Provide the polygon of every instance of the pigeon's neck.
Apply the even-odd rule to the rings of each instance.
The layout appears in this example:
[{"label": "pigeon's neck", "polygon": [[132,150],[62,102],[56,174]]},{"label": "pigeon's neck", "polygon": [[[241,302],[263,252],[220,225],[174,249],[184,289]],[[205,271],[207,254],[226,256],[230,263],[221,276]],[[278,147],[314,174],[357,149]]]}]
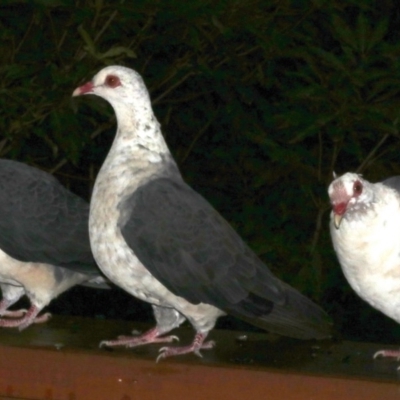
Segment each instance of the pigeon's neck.
[{"label": "pigeon's neck", "polygon": [[104,191],[118,193],[121,197],[128,192],[134,191],[137,187],[146,182],[157,177],[162,176],[172,169],[176,175],[180,176],[175,163],[171,155],[161,132],[160,126],[151,109],[141,109],[140,112],[131,109],[119,109],[115,107],[118,124],[118,130],[108,155],[96,179],[95,191],[102,187]]},{"label": "pigeon's neck", "polygon": [[109,154],[110,158],[114,155],[120,157],[123,153],[125,157],[137,158],[140,153],[140,158],[145,159],[152,163],[156,163],[161,161],[163,155],[169,155],[170,153],[161,131],[160,126],[150,106],[141,105],[139,109],[131,106],[129,107],[114,107],[116,113],[118,124],[117,133]]}]

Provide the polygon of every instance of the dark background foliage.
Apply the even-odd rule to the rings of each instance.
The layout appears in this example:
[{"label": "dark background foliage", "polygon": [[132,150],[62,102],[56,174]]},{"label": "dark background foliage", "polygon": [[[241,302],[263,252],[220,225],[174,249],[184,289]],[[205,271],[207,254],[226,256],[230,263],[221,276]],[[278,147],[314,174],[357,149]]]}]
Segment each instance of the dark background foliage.
[{"label": "dark background foliage", "polygon": [[[73,191],[88,200],[95,176],[109,149],[115,130],[115,120],[110,106],[98,98],[71,99],[72,90],[107,64],[120,64],[132,67],[142,74],[150,90],[155,111],[170,147],[186,180],[218,209],[277,275],[320,303],[332,316],[343,338],[397,342],[400,331],[397,325],[358,299],[343,277],[331,246],[328,229],[329,205],[326,191],[335,170],[339,175],[348,170],[362,172],[368,179],[375,181],[400,172],[400,136],[398,131],[400,98],[400,8],[397,1],[305,0],[223,0],[219,1],[139,0],[132,1],[76,0],[41,0],[31,1],[3,0],[0,4],[0,111],[0,156],[19,160],[52,173]],[[51,304],[55,312],[118,318],[142,319],[148,316],[148,307],[117,291],[108,293],[76,288]]]}]

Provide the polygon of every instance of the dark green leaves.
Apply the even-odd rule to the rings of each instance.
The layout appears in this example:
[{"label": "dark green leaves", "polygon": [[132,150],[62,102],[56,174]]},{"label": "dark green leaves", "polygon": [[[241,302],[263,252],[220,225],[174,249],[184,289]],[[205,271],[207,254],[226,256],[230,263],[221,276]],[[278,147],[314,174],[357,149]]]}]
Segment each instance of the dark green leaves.
[{"label": "dark green leaves", "polygon": [[189,183],[207,197],[236,228],[276,273],[314,297],[321,299],[338,279],[328,279],[328,271],[340,272],[331,247],[327,226],[329,206],[326,191],[334,169],[338,173],[359,169],[370,179],[377,180],[400,171],[398,123],[400,119],[400,42],[398,5],[396,1],[292,0],[209,1],[203,0],[134,1],[23,0],[3,2],[0,6],[0,130],[0,155],[25,161],[54,172],[75,190],[88,196],[97,171],[109,148],[116,127],[109,104],[99,99],[71,99],[72,90],[107,64],[122,64],[134,68],[142,74],[150,90],[155,110],[169,145]]}]

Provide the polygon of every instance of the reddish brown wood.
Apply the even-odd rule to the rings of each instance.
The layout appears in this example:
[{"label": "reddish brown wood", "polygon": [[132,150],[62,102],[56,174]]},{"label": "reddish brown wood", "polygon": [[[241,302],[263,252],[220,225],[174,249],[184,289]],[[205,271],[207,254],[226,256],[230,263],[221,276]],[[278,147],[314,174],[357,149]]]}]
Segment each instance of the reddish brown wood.
[{"label": "reddish brown wood", "polygon": [[[400,398],[400,392],[397,380],[396,363],[385,361],[373,361],[369,353],[375,351],[380,346],[364,344],[334,344],[330,343],[315,345],[294,341],[271,340],[267,335],[250,334],[248,342],[236,341],[237,333],[225,331],[216,332],[213,336],[220,350],[205,352],[203,360],[193,356],[164,360],[156,365],[154,361],[159,346],[149,346],[138,351],[128,350],[108,351],[97,348],[98,337],[105,339],[115,330],[122,334],[131,324],[68,318],[56,318],[54,322],[44,326],[36,326],[20,334],[13,330],[0,330],[0,399],[97,400],[123,400],[204,399],[231,400],[240,399],[335,400],[340,399],[363,400]],[[189,328],[177,331],[184,341],[189,340],[193,332]]]}]

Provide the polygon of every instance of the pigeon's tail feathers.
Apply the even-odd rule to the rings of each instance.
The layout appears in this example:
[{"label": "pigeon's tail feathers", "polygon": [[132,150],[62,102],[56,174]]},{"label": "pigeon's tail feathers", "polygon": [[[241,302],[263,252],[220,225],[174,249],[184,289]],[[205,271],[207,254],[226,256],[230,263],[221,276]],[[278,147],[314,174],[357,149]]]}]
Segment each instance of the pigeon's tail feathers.
[{"label": "pigeon's tail feathers", "polygon": [[[253,294],[247,298],[245,303],[242,302],[240,309],[228,310],[231,314],[251,324],[268,331],[277,334],[303,340],[316,339],[318,340],[327,339],[332,336],[332,321],[323,309],[306,297],[288,285],[282,283],[285,287],[284,292],[286,296],[284,301],[280,303],[275,302],[273,303],[259,296]],[[265,305],[263,308],[263,301]]]}]

